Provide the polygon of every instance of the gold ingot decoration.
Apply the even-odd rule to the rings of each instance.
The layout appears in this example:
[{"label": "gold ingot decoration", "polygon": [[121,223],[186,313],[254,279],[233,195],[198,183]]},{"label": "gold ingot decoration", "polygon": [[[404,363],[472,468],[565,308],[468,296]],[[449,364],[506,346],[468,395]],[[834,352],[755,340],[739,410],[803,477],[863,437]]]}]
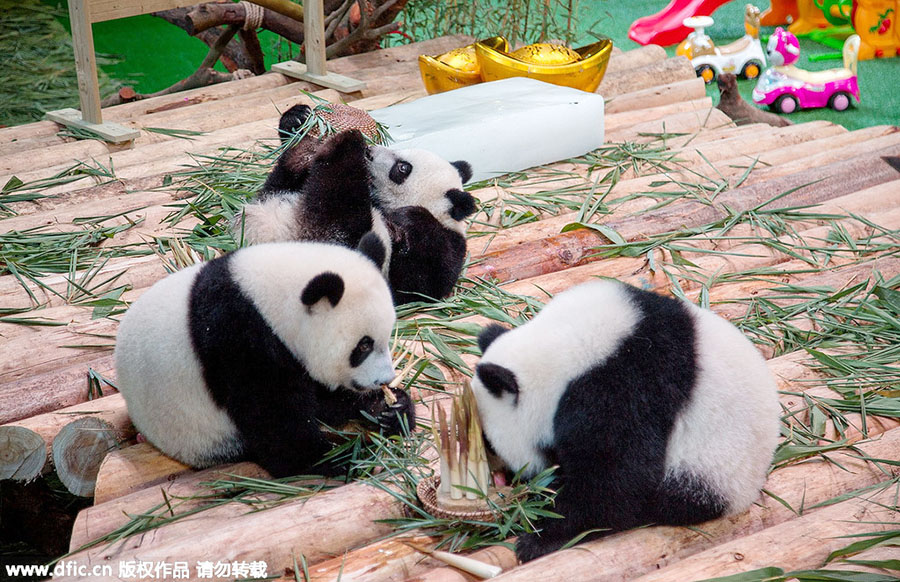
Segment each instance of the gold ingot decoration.
[{"label": "gold ingot decoration", "polygon": [[525,46],[512,53],[508,53],[508,43],[505,38],[499,36],[476,42],[475,47],[476,55],[481,68],[481,76],[485,82],[513,77],[527,77],[558,85],[566,86],[594,93],[601,82],[606,70],[612,50],[612,40],[606,39],[573,50],[563,46],[541,43]]},{"label": "gold ingot decoration", "polygon": [[524,46],[510,53],[511,57],[525,63],[554,66],[569,64],[581,60],[581,56],[573,50],[563,45],[559,45],[546,43],[536,43],[530,45]]},{"label": "gold ingot decoration", "polygon": [[427,93],[434,94],[482,82],[480,66],[476,57],[474,45],[468,45],[450,51],[436,57],[421,54],[418,58],[420,71]]}]

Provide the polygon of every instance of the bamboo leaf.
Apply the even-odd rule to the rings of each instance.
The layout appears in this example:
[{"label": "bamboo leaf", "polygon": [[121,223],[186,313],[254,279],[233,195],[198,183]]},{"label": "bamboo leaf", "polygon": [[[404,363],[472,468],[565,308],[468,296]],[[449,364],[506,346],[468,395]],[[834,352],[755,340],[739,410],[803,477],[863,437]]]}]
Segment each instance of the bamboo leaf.
[{"label": "bamboo leaf", "polygon": [[767,567],[732,575],[706,579],[697,582],[779,582],[787,579],[783,569],[775,567]]}]

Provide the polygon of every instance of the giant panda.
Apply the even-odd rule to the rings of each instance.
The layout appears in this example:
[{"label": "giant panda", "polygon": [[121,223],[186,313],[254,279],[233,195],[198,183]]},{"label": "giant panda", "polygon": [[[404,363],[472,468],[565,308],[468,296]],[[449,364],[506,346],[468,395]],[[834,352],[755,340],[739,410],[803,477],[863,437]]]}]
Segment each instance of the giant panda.
[{"label": "giant panda", "polygon": [[554,510],[565,518],[537,521],[538,533],[520,536],[515,550],[524,562],[560,548],[579,533],[601,527],[607,534],[647,524],[689,525],[744,510],[756,500],[765,481],[779,433],[779,408],[776,386],[762,356],[744,335],[727,321],[692,304],[613,281],[598,281],[578,285],[554,297],[534,319],[512,331],[495,324],[483,329],[478,339],[483,354],[472,381],[487,442],[507,467],[531,475],[555,464],[558,490]]},{"label": "giant panda", "polygon": [[[398,303],[416,299],[441,298],[449,295],[462,270],[466,251],[465,238],[466,218],[476,211],[475,199],[462,188],[471,177],[471,166],[465,161],[448,162],[430,151],[416,149],[394,150],[380,146],[367,146],[360,131],[349,129],[323,141],[308,137],[282,153],[255,200],[247,204],[232,223],[232,232],[238,241],[246,244],[290,240],[310,240],[331,242],[353,247],[369,229],[376,233],[389,250],[384,270]],[[303,122],[309,110],[307,106],[295,106],[282,114],[281,131],[284,135]],[[410,210],[411,205],[428,211]]]},{"label": "giant panda", "polygon": [[377,419],[387,434],[399,434],[402,425],[412,427],[415,412],[408,394],[396,390],[397,404],[388,407],[380,387],[394,378],[389,346],[395,315],[390,293],[378,267],[385,254],[381,244],[370,233],[360,244],[361,253],[334,244],[293,242],[252,246],[180,271],[156,283],[129,308],[119,328],[115,352],[118,385],[136,428],[163,453],[196,468],[242,459],[255,461],[275,478],[311,472],[333,476],[343,469],[337,464],[319,463],[331,447],[318,422],[337,427],[366,413]]}]

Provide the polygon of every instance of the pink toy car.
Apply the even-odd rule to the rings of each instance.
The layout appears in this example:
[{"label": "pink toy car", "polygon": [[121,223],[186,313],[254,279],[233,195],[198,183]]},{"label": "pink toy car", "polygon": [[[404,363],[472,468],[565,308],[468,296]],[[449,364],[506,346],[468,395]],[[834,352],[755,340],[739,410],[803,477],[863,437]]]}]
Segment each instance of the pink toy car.
[{"label": "pink toy car", "polygon": [[809,71],[795,67],[793,63],[797,61],[800,52],[798,40],[793,34],[779,27],[769,39],[766,50],[770,67],[761,75],[751,97],[756,104],[765,105],[780,113],[791,113],[802,108],[830,107],[837,111],[847,110],[853,102],[851,98],[860,99],[857,76],[857,55],[860,44],[860,37],[854,34],[846,40],[843,47],[844,67],[820,71]]}]

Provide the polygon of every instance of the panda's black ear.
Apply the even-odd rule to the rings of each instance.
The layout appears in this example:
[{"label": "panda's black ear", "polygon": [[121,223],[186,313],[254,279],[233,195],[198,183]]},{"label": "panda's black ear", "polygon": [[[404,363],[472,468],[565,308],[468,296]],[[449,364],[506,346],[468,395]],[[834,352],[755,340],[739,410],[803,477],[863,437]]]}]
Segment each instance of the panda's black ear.
[{"label": "panda's black ear", "polygon": [[482,329],[478,336],[478,344],[483,354],[494,340],[501,335],[511,330],[498,324],[491,324]]},{"label": "panda's black ear", "polygon": [[471,166],[467,161],[460,160],[452,162],[452,164],[457,170],[461,178],[463,183],[468,182],[471,178],[473,174]]},{"label": "panda's black ear", "polygon": [[362,238],[357,246],[357,250],[372,261],[378,269],[382,268],[386,259],[387,251],[384,244],[374,231],[368,231]]},{"label": "panda's black ear", "polygon": [[279,133],[282,143],[286,142],[302,127],[311,111],[307,105],[301,104],[296,104],[282,114],[279,123]]},{"label": "panda's black ear", "polygon": [[475,213],[477,209],[475,199],[472,195],[464,191],[456,189],[451,189],[444,194],[450,200],[452,205],[450,211],[450,215],[454,220],[459,221]]},{"label": "panda's black ear", "polygon": [[343,295],[345,288],[343,279],[338,274],[331,272],[324,272],[312,278],[306,286],[301,295],[301,301],[305,306],[310,307],[317,303],[323,298],[327,298],[332,307],[336,306]]},{"label": "panda's black ear", "polygon": [[512,371],[502,366],[491,363],[481,363],[476,366],[476,374],[478,378],[487,390],[496,398],[501,398],[505,392],[513,395],[515,404],[518,404],[519,389],[515,375]]}]

